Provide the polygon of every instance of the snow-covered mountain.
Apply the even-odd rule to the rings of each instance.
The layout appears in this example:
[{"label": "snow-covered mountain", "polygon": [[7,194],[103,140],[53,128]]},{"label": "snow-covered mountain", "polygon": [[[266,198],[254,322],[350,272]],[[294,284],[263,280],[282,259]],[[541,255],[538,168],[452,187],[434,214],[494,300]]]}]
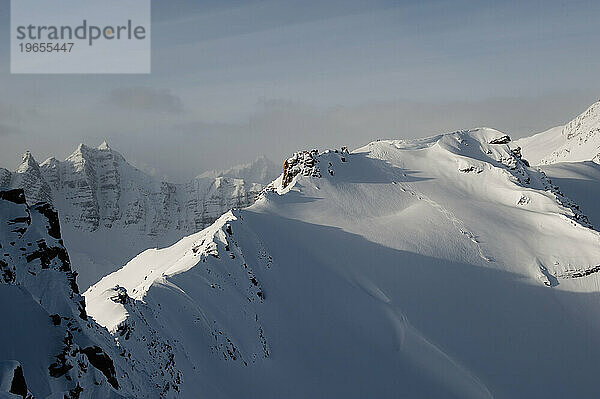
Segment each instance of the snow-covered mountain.
[{"label": "snow-covered mountain", "polygon": [[119,268],[138,253],[148,248],[170,245],[185,236],[200,230],[209,225],[227,210],[251,205],[261,189],[275,177],[267,158],[261,157],[254,163],[233,169],[229,172],[208,174],[183,184],[175,184],[159,180],[146,174],[129,164],[119,152],[113,150],[105,142],[95,149],[81,144],[64,162],[51,157],[39,165],[28,151],[14,174],[0,169],[0,187],[23,188],[30,204],[41,202],[53,203],[58,209],[65,237],[65,241],[80,277],[80,285],[85,288],[107,274]]},{"label": "snow-covered mountain", "polygon": [[281,172],[280,167],[265,156],[261,155],[255,160],[249,163],[236,166],[226,170],[210,171],[205,172],[199,175],[198,178],[215,178],[224,177],[228,178],[241,179],[248,182],[255,182],[268,183],[274,180]]},{"label": "snow-covered mountain", "polygon": [[117,347],[111,335],[87,316],[84,300],[79,292],[68,254],[62,242],[58,216],[49,204],[43,202],[28,207],[22,190],[0,191],[0,301],[2,305],[0,333],[0,398],[89,398],[156,397],[153,381],[126,351]]},{"label": "snow-covered mountain", "polygon": [[600,100],[592,105],[583,113],[565,125],[552,128],[546,131],[532,136],[518,140],[514,143],[521,147],[523,155],[533,165],[544,165],[562,162],[600,161]]},{"label": "snow-covered mountain", "polygon": [[103,278],[84,293],[90,315],[113,334],[122,348],[138,355],[139,365],[150,369],[156,358],[147,353],[156,341],[169,340],[176,372],[181,374],[179,397],[244,398],[368,397],[387,398],[530,398],[599,397],[596,366],[600,353],[600,236],[571,194],[528,163],[506,135],[492,129],[482,128],[415,140],[377,141],[354,151],[299,152],[285,162],[282,175],[267,187],[252,207],[226,213],[211,226],[164,249],[150,249],[138,255],[123,268]]},{"label": "snow-covered mountain", "polygon": [[584,112],[563,126],[556,127],[530,137],[517,140],[513,147],[520,146],[524,158],[538,167],[573,200],[578,204],[594,226],[600,226],[600,206],[596,199],[600,193],[600,101],[595,103]]},{"label": "snow-covered mountain", "polygon": [[[300,151],[285,161],[281,175],[268,185],[244,181],[274,174],[266,159],[228,171],[207,173],[183,185],[161,182],[135,169],[105,144],[96,149],[82,146],[65,161],[50,159],[40,165],[27,153],[16,173],[0,170],[0,186],[25,186],[26,191],[0,191],[0,297],[5,305],[0,333],[0,397],[273,398],[337,397],[352,398],[529,398],[600,397],[595,366],[600,355],[600,231],[600,210],[594,198],[600,191],[600,166],[594,161],[596,113],[588,111],[563,128],[570,152],[558,152],[537,136],[512,142],[507,134],[488,128],[461,131],[423,139],[376,141],[356,150]],[[94,262],[174,240],[190,231],[194,233],[163,249],[147,249],[79,295],[74,270],[88,270]],[[241,191],[258,193],[256,202],[248,208],[229,211],[201,231],[195,231],[228,207],[243,207]],[[50,204],[36,201],[53,201],[60,210],[60,220]],[[555,154],[580,154],[572,159]],[[109,264],[96,275],[119,265]],[[69,236],[61,236],[60,223]]]}]

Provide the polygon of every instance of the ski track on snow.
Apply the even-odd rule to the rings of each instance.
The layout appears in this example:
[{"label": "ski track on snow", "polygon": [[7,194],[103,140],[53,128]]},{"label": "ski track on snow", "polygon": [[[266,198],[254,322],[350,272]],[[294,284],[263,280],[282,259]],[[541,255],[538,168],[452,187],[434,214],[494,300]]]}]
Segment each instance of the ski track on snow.
[{"label": "ski track on snow", "polygon": [[444,207],[421,192],[418,191],[408,183],[398,182],[404,190],[410,194],[416,196],[419,200],[423,200],[433,207],[436,210],[442,214],[445,218],[449,220],[460,233],[468,238],[475,246],[478,252],[479,257],[486,262],[492,262],[493,258],[486,254],[480,242],[475,234],[468,229],[463,221],[458,218],[449,210]]}]

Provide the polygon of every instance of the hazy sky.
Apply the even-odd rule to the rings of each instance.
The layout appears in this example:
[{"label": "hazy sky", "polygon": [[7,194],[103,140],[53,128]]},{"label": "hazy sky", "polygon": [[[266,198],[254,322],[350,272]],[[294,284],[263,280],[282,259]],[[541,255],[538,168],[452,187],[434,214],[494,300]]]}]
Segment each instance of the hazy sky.
[{"label": "hazy sky", "polygon": [[143,170],[179,181],[207,170],[249,161],[262,153],[278,162],[293,151],[306,148],[357,147],[378,138],[408,138],[485,125],[503,130],[516,137],[562,124],[600,98],[600,47],[598,43],[599,1],[384,1],[373,0],[315,1],[229,1],[155,0],[152,4],[152,75],[9,75],[9,1],[0,0],[0,88],[0,165],[14,170],[24,150],[31,150],[39,161],[49,156],[66,157],[80,141],[95,146],[105,139]]}]

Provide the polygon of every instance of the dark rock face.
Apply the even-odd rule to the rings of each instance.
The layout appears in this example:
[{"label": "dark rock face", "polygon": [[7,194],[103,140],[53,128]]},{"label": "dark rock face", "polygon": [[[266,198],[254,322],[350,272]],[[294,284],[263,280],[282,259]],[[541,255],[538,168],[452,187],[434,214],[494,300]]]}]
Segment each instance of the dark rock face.
[{"label": "dark rock face", "polygon": [[282,187],[286,187],[293,181],[294,177],[300,174],[306,176],[321,177],[321,172],[317,165],[318,161],[318,150],[313,150],[311,151],[304,151],[298,152],[284,162],[283,172]]},{"label": "dark rock face", "polygon": [[508,144],[510,141],[511,143],[511,138],[507,135],[503,135],[503,136],[496,138],[490,141],[489,144]]},{"label": "dark rock face", "polygon": [[[79,293],[75,274],[72,269],[68,253],[62,242],[59,219],[51,205],[43,203],[29,206],[22,190],[0,191],[0,246],[2,255],[0,259],[0,289],[5,293],[13,289],[2,285],[19,286],[19,292],[24,291],[34,304],[47,314],[46,328],[50,327],[61,339],[49,348],[61,348],[57,354],[54,350],[40,353],[41,363],[47,370],[47,377],[53,390],[65,393],[65,397],[78,398],[82,395],[93,395],[97,391],[102,398],[114,390],[120,391],[119,378],[123,378],[123,363],[115,364],[112,359],[118,358],[118,350],[108,332],[87,318],[84,299]],[[24,364],[24,372],[20,368],[15,371],[11,392],[26,398],[32,397],[25,382],[28,364]],[[24,351],[24,358],[16,361],[40,361]],[[26,337],[29,331],[16,325],[16,329]],[[39,382],[34,382],[34,389],[43,389]],[[16,348],[15,357],[21,352]],[[42,318],[35,323],[44,323]],[[53,359],[47,363],[48,355]]]},{"label": "dark rock face", "polygon": [[6,190],[0,191],[0,199],[1,199],[12,202],[16,204],[25,204],[26,200],[25,199],[24,189],[13,189],[11,190]]},{"label": "dark rock face", "polygon": [[2,260],[0,260],[0,275],[2,278],[3,283],[12,284],[15,282],[16,275],[16,271],[14,266],[9,266],[7,262]]},{"label": "dark rock face", "polygon": [[[0,200],[5,200],[18,205],[22,205],[21,215],[10,219],[6,222],[10,228],[11,233],[15,233],[15,239],[21,239],[30,227],[32,222],[32,213],[42,219],[50,239],[39,239],[33,242],[27,242],[22,248],[22,255],[28,264],[39,259],[41,269],[53,269],[64,273],[74,294],[79,294],[79,289],[76,283],[76,273],[72,270],[68,253],[62,243],[58,214],[49,204],[39,203],[30,207],[26,206],[26,199],[22,189],[0,191]],[[14,282],[16,275],[15,265],[17,258],[1,260],[0,271],[5,282]],[[12,260],[12,266],[8,261]]]},{"label": "dark rock face", "polygon": [[115,293],[114,295],[110,297],[111,300],[116,303],[125,304],[129,303],[130,299],[130,298],[127,293],[127,290],[123,287],[117,286],[113,289]]},{"label": "dark rock face", "polygon": [[513,149],[511,149],[511,151],[515,157],[519,159],[528,167],[530,167],[530,166],[529,162],[522,157],[521,147],[517,147]]},{"label": "dark rock face", "polygon": [[114,387],[112,388],[118,389],[119,387],[118,383],[116,379],[116,374],[113,362],[111,358],[98,346],[91,347],[87,347],[81,350],[88,358],[91,364],[103,373],[107,379],[107,381]]},{"label": "dark rock face", "polygon": [[28,390],[25,379],[23,373],[22,367],[20,365],[15,368],[11,385],[9,392],[20,396],[24,399],[28,397]]},{"label": "dark rock face", "polygon": [[57,356],[56,361],[49,366],[48,370],[51,377],[58,378],[64,376],[67,372],[73,368],[73,366],[67,363],[66,356],[62,353]]},{"label": "dark rock face", "polygon": [[32,208],[41,214],[45,216],[48,222],[47,228],[48,234],[52,237],[57,239],[61,239],[60,224],[58,214],[53,208],[50,204],[45,203],[41,203],[33,206]]},{"label": "dark rock face", "polygon": [[50,316],[50,317],[52,321],[53,325],[57,326],[61,324],[61,319],[60,315],[56,314],[54,314]]}]

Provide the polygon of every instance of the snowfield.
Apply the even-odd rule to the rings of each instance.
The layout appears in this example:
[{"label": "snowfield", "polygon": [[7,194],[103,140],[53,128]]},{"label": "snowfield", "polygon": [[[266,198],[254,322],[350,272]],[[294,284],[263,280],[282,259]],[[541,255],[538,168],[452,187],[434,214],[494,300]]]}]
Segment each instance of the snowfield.
[{"label": "snowfield", "polygon": [[[145,250],[110,273],[85,290],[82,302],[58,228],[58,217],[47,204],[27,205],[22,191],[0,191],[0,196],[17,196],[0,207],[1,300],[8,303],[0,333],[0,397],[33,394],[37,397],[234,398],[600,398],[596,369],[600,355],[600,210],[595,199],[600,191],[598,136],[600,102],[566,125],[519,141],[491,128],[465,130],[422,139],[377,141],[355,150],[299,151],[285,161],[281,175],[261,190],[252,206],[223,213],[215,222],[167,247]],[[114,226],[100,234],[83,231],[80,246],[95,260],[116,240],[115,250],[128,243]],[[207,173],[198,179],[259,179],[270,173],[263,162],[222,172]],[[0,172],[0,185],[29,183],[32,195],[43,196],[46,187],[28,173]],[[36,163],[27,159],[26,171],[35,171]],[[94,236],[100,245],[87,247]],[[120,199],[133,195],[125,189]]]},{"label": "snowfield", "polygon": [[565,125],[553,128],[533,136],[517,140],[516,144],[523,147],[523,155],[534,165],[542,165],[566,162],[600,161],[600,100],[592,105],[583,113]]},{"label": "snowfield", "polygon": [[[594,366],[600,355],[598,276],[600,261],[600,237],[576,203],[541,171],[530,167],[503,133],[485,127],[420,140],[375,142],[354,151],[300,152],[285,162],[284,172],[251,207],[227,213],[210,227],[166,249],[144,251],[120,270],[106,277],[85,292],[89,314],[116,336],[121,347],[137,349],[140,363],[152,363],[136,333],[140,329],[173,342],[175,368],[182,374],[181,397],[196,397],[200,391],[208,397],[345,397],[427,397],[490,398],[599,396]],[[126,300],[114,302],[117,290]]]}]

